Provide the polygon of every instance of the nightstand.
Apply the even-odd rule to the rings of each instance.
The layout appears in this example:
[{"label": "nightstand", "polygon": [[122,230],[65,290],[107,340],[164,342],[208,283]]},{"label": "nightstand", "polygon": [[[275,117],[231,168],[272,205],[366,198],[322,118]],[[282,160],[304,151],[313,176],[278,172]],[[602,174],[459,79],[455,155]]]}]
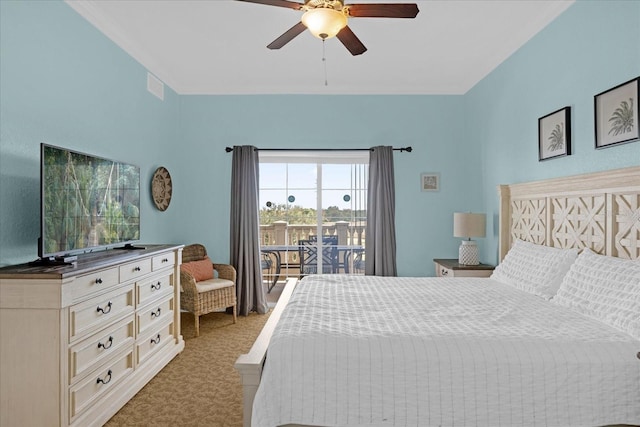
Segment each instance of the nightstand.
[{"label": "nightstand", "polygon": [[472,265],[463,265],[458,263],[458,259],[434,259],[436,273],[437,277],[489,277],[492,273],[495,267],[495,266],[486,264]]}]

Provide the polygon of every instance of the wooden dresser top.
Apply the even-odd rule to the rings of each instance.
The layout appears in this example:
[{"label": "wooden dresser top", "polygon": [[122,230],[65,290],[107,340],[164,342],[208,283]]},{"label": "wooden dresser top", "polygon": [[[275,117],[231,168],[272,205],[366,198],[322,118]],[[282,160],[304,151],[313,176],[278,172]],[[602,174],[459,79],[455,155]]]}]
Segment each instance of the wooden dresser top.
[{"label": "wooden dresser top", "polygon": [[81,275],[92,271],[117,265],[138,259],[143,257],[152,256],[170,250],[180,249],[185,245],[156,245],[142,244],[137,246],[144,247],[144,249],[135,249],[129,250],[111,249],[78,255],[77,261],[72,264],[62,265],[32,265],[29,263],[8,266],[0,268],[0,279],[10,279],[14,278],[23,279],[27,279],[31,277],[41,279],[61,279],[69,277]]}]

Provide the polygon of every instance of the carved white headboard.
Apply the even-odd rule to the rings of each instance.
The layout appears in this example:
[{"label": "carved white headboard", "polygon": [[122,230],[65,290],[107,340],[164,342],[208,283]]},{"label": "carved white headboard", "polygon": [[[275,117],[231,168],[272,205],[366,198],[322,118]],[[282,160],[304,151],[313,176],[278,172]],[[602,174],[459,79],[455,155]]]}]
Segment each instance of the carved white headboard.
[{"label": "carved white headboard", "polygon": [[502,260],[515,239],[519,239],[553,247],[582,249],[587,247],[598,253],[628,259],[640,259],[640,166],[512,185],[500,185],[498,189],[500,200],[500,230],[499,255]]}]

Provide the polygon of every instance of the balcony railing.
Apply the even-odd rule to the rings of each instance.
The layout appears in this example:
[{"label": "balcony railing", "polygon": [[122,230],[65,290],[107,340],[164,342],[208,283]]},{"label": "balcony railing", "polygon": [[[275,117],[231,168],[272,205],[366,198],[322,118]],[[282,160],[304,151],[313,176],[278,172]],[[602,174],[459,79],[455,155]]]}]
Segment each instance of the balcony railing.
[{"label": "balcony railing", "polygon": [[[261,245],[265,246],[270,245],[297,245],[297,241],[308,239],[309,235],[317,235],[317,225],[302,225],[290,224],[286,221],[276,221],[268,225],[260,225],[260,233]],[[362,223],[355,225],[346,221],[340,221],[333,223],[324,223],[322,226],[322,236],[338,236],[338,245],[353,245],[364,246],[366,225]]]},{"label": "balcony railing", "polygon": [[[308,237],[317,235],[317,226],[309,224],[304,225],[298,224],[290,224],[286,221],[276,221],[271,224],[260,225],[260,236],[261,246],[265,247],[272,246],[288,246],[293,247],[298,245],[298,241],[310,239]],[[332,223],[324,223],[322,226],[322,236],[338,236],[338,246],[352,246],[362,248],[365,246],[365,232],[366,224],[361,222],[356,224],[345,221],[339,221]],[[293,276],[299,276],[299,264],[300,266],[299,254],[297,250],[284,251],[280,253],[281,261],[281,270],[280,279]],[[346,259],[341,259],[338,261],[344,265]],[[354,272],[353,264],[349,272]],[[262,274],[268,276],[268,273],[264,272]],[[346,256],[343,252],[341,257]]]}]

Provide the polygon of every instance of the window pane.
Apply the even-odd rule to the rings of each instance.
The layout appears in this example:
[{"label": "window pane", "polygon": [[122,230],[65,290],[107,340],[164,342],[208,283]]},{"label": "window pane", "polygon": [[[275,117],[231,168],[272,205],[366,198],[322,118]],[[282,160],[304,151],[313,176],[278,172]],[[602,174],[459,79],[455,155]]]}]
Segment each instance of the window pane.
[{"label": "window pane", "polygon": [[323,167],[323,183],[322,185],[323,189],[340,189],[344,188],[347,189],[351,188],[352,169],[352,165],[346,164],[325,164]]},{"label": "window pane", "polygon": [[261,189],[273,188],[280,188],[282,189],[286,188],[287,182],[287,164],[280,164],[266,163],[264,164],[260,164],[259,168],[260,178],[260,185]]},{"label": "window pane", "polygon": [[[323,152],[321,158],[296,156],[295,162],[286,162],[286,155],[281,155],[282,163],[277,163],[273,157],[260,163],[260,206],[261,240],[264,254],[270,254],[272,262],[264,264],[270,268],[263,269],[263,276],[270,287],[288,277],[300,276],[301,253],[298,249],[298,242],[305,239],[323,243],[321,248],[315,243],[305,247],[301,255],[316,251],[316,260],[310,268],[305,263],[305,270],[309,275],[314,272],[347,273],[364,273],[364,234],[366,222],[366,191],[368,164],[348,162],[342,153],[335,153],[336,164],[332,163],[329,155]],[[326,251],[337,254],[332,256],[330,265]],[[277,252],[279,256],[279,264],[273,254]],[[336,245],[334,250],[326,245]],[[280,265],[280,270],[276,271],[275,265]],[[322,234],[323,238],[319,239],[317,234]]]},{"label": "window pane", "polygon": [[352,198],[350,190],[323,190],[322,194],[323,214],[323,219],[328,222],[343,221],[350,221],[353,219],[352,212]]},{"label": "window pane", "polygon": [[264,189],[260,191],[259,209],[260,209],[261,224],[266,223],[271,223],[275,221],[287,220],[287,197],[285,189],[271,190],[266,190]]},{"label": "window pane", "polygon": [[317,165],[315,164],[288,164],[288,182],[289,188],[302,189],[316,189],[317,183]]},{"label": "window pane", "polygon": [[289,197],[288,218],[290,224],[301,224],[314,225],[317,223],[316,216],[317,192],[315,188],[302,190],[291,190]]}]

